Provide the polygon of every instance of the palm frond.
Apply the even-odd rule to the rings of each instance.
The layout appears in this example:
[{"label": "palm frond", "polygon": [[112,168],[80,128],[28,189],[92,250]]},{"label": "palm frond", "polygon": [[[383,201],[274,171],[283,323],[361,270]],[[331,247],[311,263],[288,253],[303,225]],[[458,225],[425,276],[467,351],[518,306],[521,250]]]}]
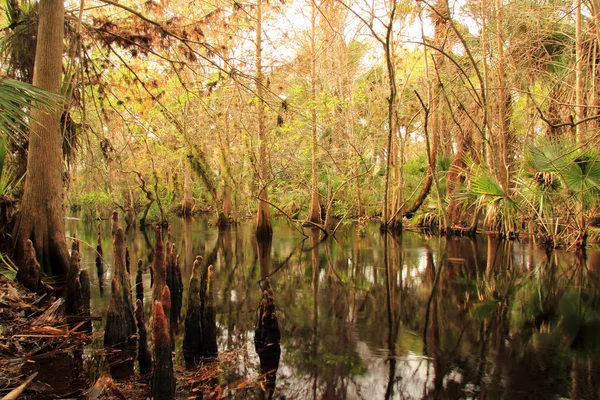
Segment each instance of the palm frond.
[{"label": "palm frond", "polygon": [[25,129],[30,121],[29,108],[48,109],[59,107],[62,102],[62,96],[47,91],[30,84],[10,79],[0,80],[0,133],[6,135],[25,134]]},{"label": "palm frond", "polygon": [[0,136],[0,177],[2,176],[4,164],[5,156],[6,156],[7,138],[6,136]]}]

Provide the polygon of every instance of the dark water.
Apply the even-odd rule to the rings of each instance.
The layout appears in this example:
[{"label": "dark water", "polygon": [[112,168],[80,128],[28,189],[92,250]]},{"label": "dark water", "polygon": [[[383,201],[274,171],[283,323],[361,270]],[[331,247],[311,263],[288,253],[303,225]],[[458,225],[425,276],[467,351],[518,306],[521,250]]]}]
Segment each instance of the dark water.
[{"label": "dark water", "polygon": [[[180,255],[186,285],[191,272],[191,263],[196,255],[214,256],[215,286],[219,350],[240,349],[244,360],[233,378],[259,376],[259,360],[253,345],[256,317],[262,294],[258,283],[263,277],[270,276],[281,333],[281,355],[274,398],[301,399],[371,399],[540,398],[599,398],[600,383],[600,252],[591,250],[584,255],[556,252],[548,254],[527,242],[502,242],[483,235],[473,241],[465,238],[445,239],[407,231],[401,236],[381,235],[375,226],[349,226],[322,242],[316,233],[305,237],[282,221],[275,228],[271,245],[257,246],[251,221],[220,232],[202,219],[191,222],[173,221],[171,231]],[[81,245],[83,268],[89,269],[93,285],[93,315],[104,315],[108,306],[112,269],[107,267],[102,295],[94,267],[96,226],[76,220],[68,220],[68,234],[75,234],[91,246]],[[126,233],[134,277],[137,258],[149,265],[155,237],[150,229],[146,235],[139,230]],[[109,224],[102,224],[105,259],[110,263],[112,253]],[[149,275],[145,274],[146,298],[150,298]],[[181,337],[177,338],[175,351],[181,355]],[[179,354],[175,364],[184,365]]]}]

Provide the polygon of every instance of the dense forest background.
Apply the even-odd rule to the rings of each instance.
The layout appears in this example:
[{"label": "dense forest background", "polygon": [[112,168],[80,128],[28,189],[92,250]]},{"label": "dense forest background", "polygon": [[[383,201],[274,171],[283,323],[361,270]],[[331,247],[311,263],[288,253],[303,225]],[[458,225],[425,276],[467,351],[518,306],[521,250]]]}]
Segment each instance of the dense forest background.
[{"label": "dense forest background", "polygon": [[[427,1],[220,1],[207,2],[153,1],[6,1],[2,18],[2,90],[13,95],[3,96],[0,191],[4,237],[19,243],[31,238],[38,252],[66,260],[65,244],[49,245],[64,228],[55,216],[70,210],[89,218],[109,218],[111,209],[121,209],[129,226],[168,221],[169,216],[209,212],[219,225],[257,216],[257,235],[271,235],[271,213],[285,217],[293,224],[305,223],[330,233],[347,220],[378,217],[384,230],[402,230],[403,224],[424,225],[450,234],[492,231],[509,238],[528,233],[547,247],[585,246],[597,221],[600,180],[598,141],[600,94],[600,1],[527,0]],[[42,93],[12,80],[36,84],[47,91]],[[45,214],[55,217],[34,221],[30,215]],[[37,66],[55,59],[54,68]],[[61,94],[58,102],[49,92]]]}]

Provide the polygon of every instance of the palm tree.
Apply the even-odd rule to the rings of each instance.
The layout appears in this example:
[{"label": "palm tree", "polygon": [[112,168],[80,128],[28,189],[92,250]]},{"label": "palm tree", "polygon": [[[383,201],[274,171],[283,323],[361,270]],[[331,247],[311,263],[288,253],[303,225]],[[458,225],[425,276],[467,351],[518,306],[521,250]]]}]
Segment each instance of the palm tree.
[{"label": "palm tree", "polygon": [[597,211],[596,200],[600,190],[600,154],[595,150],[583,150],[571,145],[567,145],[557,141],[541,144],[537,146],[530,145],[526,150],[524,164],[524,178],[520,184],[524,202],[534,214],[538,226],[545,239],[554,246],[567,245],[585,246],[589,220]]}]

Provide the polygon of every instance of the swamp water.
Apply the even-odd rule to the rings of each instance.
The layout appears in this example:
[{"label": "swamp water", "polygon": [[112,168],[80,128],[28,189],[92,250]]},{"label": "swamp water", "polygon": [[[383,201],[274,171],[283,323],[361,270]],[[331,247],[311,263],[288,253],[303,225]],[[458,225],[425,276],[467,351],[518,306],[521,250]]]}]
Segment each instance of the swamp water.
[{"label": "swamp water", "polygon": [[[260,376],[260,361],[254,347],[254,331],[262,295],[260,279],[270,278],[281,337],[281,353],[273,397],[291,399],[378,399],[537,398],[598,398],[600,389],[600,251],[589,250],[583,255],[557,252],[547,253],[528,242],[505,242],[481,235],[477,239],[432,237],[418,232],[404,232],[401,236],[381,235],[375,225],[348,226],[322,242],[317,231],[306,238],[283,221],[276,221],[272,242],[258,245],[254,237],[254,222],[244,222],[221,232],[203,219],[184,222],[176,219],[170,228],[180,259],[184,284],[182,317],[187,307],[187,287],[195,255],[213,259],[218,352],[234,349],[238,367],[219,378],[222,386]],[[104,276],[97,277],[95,263],[96,225],[73,219],[67,220],[67,234],[76,234],[81,241],[82,269],[88,269],[92,282],[92,315],[105,317],[110,297],[112,247],[108,220],[101,223],[105,264]],[[138,258],[147,266],[152,264],[153,229],[126,231],[126,244],[130,252],[132,284],[135,278]],[[175,338],[175,367],[184,369],[182,320]],[[100,334],[87,353],[89,358],[101,352],[102,339]],[[150,276],[146,269],[144,276],[145,299],[151,299]],[[194,395],[180,386],[177,394],[180,399]],[[263,393],[258,389],[241,397],[262,397]],[[94,332],[103,331],[104,322],[94,322]],[[145,301],[147,322],[149,318],[149,301]]]}]

